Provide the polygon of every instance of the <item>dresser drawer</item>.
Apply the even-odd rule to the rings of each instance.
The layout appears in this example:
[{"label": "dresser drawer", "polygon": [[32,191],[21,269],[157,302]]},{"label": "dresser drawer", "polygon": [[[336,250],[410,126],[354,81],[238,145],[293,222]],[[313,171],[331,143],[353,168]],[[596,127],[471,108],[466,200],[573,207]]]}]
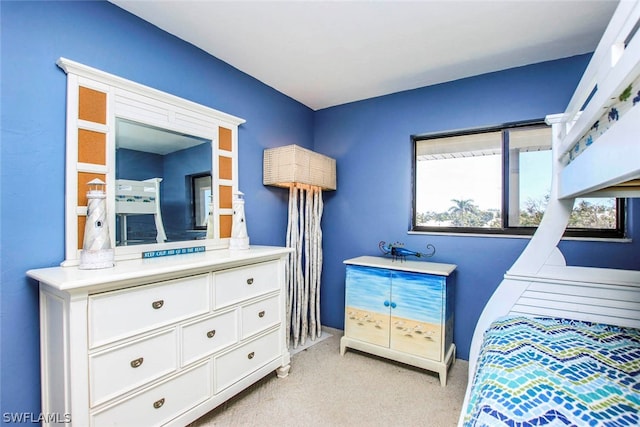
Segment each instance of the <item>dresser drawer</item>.
[{"label": "dresser drawer", "polygon": [[268,262],[260,264],[213,273],[215,306],[217,308],[224,307],[229,305],[235,303],[279,289],[279,262]]},{"label": "dresser drawer", "polygon": [[145,384],[177,369],[177,364],[175,348],[176,344],[176,330],[172,330],[101,352],[89,356],[90,384],[90,395],[92,407],[125,392]]},{"label": "dresser drawer", "polygon": [[260,331],[265,330],[280,323],[280,296],[276,295],[268,299],[263,300],[241,307],[242,331],[242,339],[246,338]]},{"label": "dresser drawer", "polygon": [[279,334],[280,330],[275,331],[251,341],[233,350],[214,359],[215,373],[215,392],[218,393],[273,360],[281,354]]},{"label": "dresser drawer", "polygon": [[200,321],[185,325],[182,329],[182,337],[183,341],[182,352],[182,364],[184,366],[200,358],[211,354],[237,342],[238,338],[237,309],[229,312],[213,316]]},{"label": "dresser drawer", "polygon": [[192,369],[168,381],[146,390],[116,405],[91,415],[93,425],[97,427],[102,426],[154,426],[163,424],[211,397],[211,363],[207,362]]},{"label": "dresser drawer", "polygon": [[137,287],[129,290],[110,292],[89,296],[89,344],[91,348],[184,319],[208,312],[210,307],[210,298],[209,275],[202,275]]}]

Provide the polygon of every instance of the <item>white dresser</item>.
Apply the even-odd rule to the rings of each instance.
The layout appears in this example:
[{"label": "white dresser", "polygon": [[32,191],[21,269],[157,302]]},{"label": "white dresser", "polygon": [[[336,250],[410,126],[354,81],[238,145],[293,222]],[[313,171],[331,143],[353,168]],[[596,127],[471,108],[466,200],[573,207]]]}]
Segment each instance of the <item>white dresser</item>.
[{"label": "white dresser", "polygon": [[40,283],[42,414],[58,414],[50,417],[55,421],[71,420],[73,426],[90,426],[117,425],[122,426],[185,425],[203,415],[252,384],[275,370],[281,378],[288,374],[290,358],[286,345],[284,273],[287,248],[253,247],[245,251],[222,250],[160,258],[120,261],[114,268],[99,270],[80,270],[75,267],[59,267],[31,270],[26,274]]}]

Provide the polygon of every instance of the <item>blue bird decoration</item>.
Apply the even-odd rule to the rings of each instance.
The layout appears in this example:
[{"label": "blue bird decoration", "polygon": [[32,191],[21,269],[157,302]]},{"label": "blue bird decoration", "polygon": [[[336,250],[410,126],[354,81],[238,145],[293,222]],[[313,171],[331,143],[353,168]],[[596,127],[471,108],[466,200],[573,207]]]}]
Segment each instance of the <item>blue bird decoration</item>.
[{"label": "blue bird decoration", "polygon": [[427,249],[431,253],[423,253],[411,250],[404,248],[404,244],[397,242],[388,244],[383,241],[379,241],[379,248],[383,254],[387,255],[391,255],[393,261],[397,260],[404,261],[407,256],[414,256],[418,258],[426,258],[431,257],[435,254],[436,250],[432,244],[427,244]]}]

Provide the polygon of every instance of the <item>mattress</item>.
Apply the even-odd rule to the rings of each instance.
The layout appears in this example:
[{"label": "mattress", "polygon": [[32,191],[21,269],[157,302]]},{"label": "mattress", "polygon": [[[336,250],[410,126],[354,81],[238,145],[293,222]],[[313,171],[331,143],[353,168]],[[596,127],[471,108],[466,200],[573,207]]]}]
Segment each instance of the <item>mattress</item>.
[{"label": "mattress", "polygon": [[565,319],[510,317],[497,319],[486,332],[480,353],[463,426],[469,426],[640,426],[640,330]]}]

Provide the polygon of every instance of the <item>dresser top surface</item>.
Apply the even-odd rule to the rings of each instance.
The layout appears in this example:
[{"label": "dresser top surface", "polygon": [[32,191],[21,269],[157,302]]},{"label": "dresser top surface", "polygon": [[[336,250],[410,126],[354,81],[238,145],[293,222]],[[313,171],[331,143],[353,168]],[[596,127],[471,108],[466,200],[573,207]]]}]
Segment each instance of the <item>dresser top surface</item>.
[{"label": "dresser top surface", "polygon": [[343,261],[346,265],[356,265],[405,271],[444,276],[449,276],[458,266],[454,264],[437,263],[411,260],[404,260],[373,256],[362,256]]},{"label": "dresser top surface", "polygon": [[29,270],[26,275],[44,284],[60,291],[101,291],[107,288],[119,288],[145,281],[153,281],[166,280],[183,276],[193,275],[218,270],[243,266],[265,261],[278,259],[288,254],[292,250],[284,247],[258,246],[253,246],[247,250],[214,250],[205,252],[154,258],[117,261],[114,267],[102,269],[86,270],[80,269],[76,266],[70,267],[53,267]]}]

